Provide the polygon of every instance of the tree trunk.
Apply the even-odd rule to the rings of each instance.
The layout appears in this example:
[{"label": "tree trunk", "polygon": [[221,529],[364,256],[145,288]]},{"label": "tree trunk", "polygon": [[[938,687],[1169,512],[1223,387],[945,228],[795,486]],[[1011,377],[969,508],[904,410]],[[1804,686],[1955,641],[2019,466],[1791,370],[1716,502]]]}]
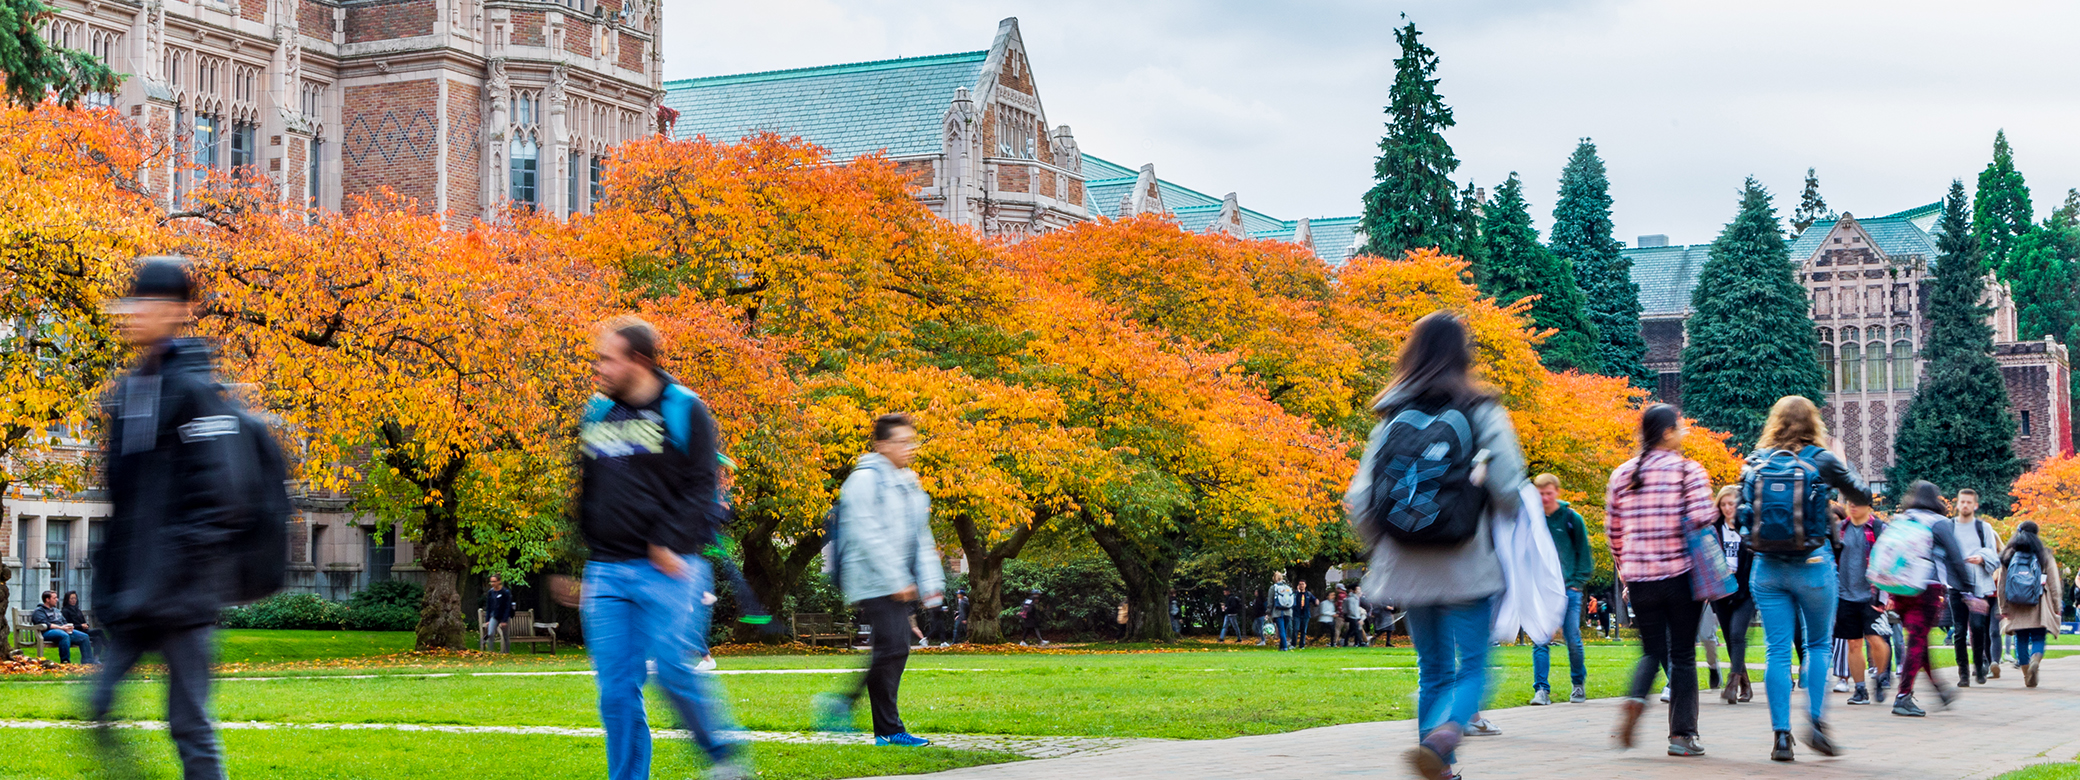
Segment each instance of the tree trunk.
[{"label": "tree trunk", "polygon": [[452,460],[434,482],[441,499],[439,503],[427,509],[426,522],[420,533],[420,562],[425,571],[426,583],[419,622],[416,628],[415,650],[425,651],[439,649],[464,650],[465,624],[459,590],[460,578],[469,566],[457,543],[458,530],[456,482],[466,461],[458,456]]},{"label": "tree trunk", "polygon": [[955,517],[953,525],[969,566],[970,607],[968,613],[967,642],[978,644],[997,644],[1005,642],[1001,625],[1003,569],[1005,562],[1016,557],[1024,545],[1038,529],[1039,521],[1035,519],[1016,530],[1011,537],[993,547],[989,545],[969,517]]},{"label": "tree trunk", "polygon": [[1169,596],[1178,560],[1173,552],[1182,534],[1174,532],[1158,538],[1155,544],[1161,551],[1151,551],[1129,539],[1116,527],[1095,522],[1085,518],[1093,539],[1114,563],[1126,588],[1129,606],[1129,638],[1154,642],[1173,642],[1177,637],[1171,626],[1168,611]]},{"label": "tree trunk", "polygon": [[[776,540],[776,531],[780,521],[778,517],[767,517],[748,524],[737,538],[744,560],[742,569],[748,584],[761,603],[773,613],[775,620],[782,620],[786,597],[824,548],[824,537],[821,528],[808,535],[797,537],[791,547],[783,549]],[[768,641],[783,638],[781,634],[765,633],[757,626],[739,623],[732,628],[732,642]]]}]

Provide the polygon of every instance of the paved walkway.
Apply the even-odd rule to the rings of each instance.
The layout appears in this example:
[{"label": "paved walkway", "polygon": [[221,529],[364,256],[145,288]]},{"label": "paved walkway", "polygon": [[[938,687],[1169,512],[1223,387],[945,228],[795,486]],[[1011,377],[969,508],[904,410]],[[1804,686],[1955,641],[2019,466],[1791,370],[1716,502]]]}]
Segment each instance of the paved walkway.
[{"label": "paved walkway", "polygon": [[[1752,703],[1728,706],[1713,698],[1699,705],[1706,758],[1672,759],[1661,750],[1666,721],[1663,712],[1652,707],[1641,725],[1641,748],[1622,753],[1608,747],[1617,699],[1595,700],[1586,704],[1512,708],[1488,713],[1505,735],[1471,740],[1460,749],[1461,769],[1470,780],[1677,778],[1682,780],[1886,778],[1890,780],[1982,780],[2037,762],[2074,760],[2080,745],[2080,657],[2046,660],[2040,688],[2024,689],[2018,672],[1967,691],[1956,707],[1917,720],[1892,716],[1888,706],[1840,706],[1846,694],[1831,694],[1830,718],[1845,755],[1823,759],[1800,744],[1798,762],[1788,765],[1768,761],[1771,733],[1761,689]],[[969,768],[926,776],[934,780],[1049,780],[1078,777],[1167,778],[1262,780],[1269,778],[1410,777],[1401,755],[1415,737],[1409,720],[1336,726],[1291,733],[1221,740],[1148,743],[1080,756]],[[1514,697],[1527,692],[1509,691],[1497,695]]]}]

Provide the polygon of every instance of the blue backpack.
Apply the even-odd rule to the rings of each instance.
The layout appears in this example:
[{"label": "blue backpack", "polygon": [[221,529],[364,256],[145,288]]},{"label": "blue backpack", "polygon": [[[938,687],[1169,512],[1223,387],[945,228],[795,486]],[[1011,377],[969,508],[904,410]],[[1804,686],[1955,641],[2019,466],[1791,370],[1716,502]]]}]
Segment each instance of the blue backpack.
[{"label": "blue backpack", "polygon": [[2027,552],[2020,552],[2013,556],[2007,565],[2002,594],[2003,602],[2020,606],[2034,606],[2038,604],[2044,589],[2045,581],[2038,555]]},{"label": "blue backpack", "polygon": [[1749,462],[1742,483],[1739,529],[1750,547],[1757,552],[1784,555],[1807,555],[1832,539],[1834,525],[1827,505],[1830,486],[1823,482],[1813,458],[1822,451],[1820,447],[1810,445],[1796,452],[1779,449],[1756,453]]},{"label": "blue backpack", "polygon": [[[660,404],[669,443],[683,454],[689,451],[691,430],[691,411],[699,396],[687,387],[670,382],[666,387]],[[612,399],[596,394],[586,404],[580,420],[584,423],[601,423],[614,404]]]},{"label": "blue backpack", "polygon": [[1453,545],[1476,536],[1488,493],[1472,483],[1477,441],[1466,411],[1451,405],[1425,409],[1412,405],[1398,409],[1386,424],[1386,435],[1372,462],[1372,480],[1365,517],[1370,526],[1403,543],[1418,545]]}]

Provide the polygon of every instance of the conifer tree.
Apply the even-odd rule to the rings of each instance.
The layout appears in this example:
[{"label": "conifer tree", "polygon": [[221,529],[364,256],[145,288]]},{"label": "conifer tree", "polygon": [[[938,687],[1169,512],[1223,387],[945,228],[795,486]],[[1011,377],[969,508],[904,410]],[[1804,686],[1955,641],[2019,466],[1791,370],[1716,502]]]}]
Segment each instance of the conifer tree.
[{"label": "conifer tree", "polygon": [[1796,394],[1823,404],[1824,379],[1817,357],[1818,341],[1807,313],[1806,294],[1796,278],[1781,225],[1767,191],[1750,176],[1745,183],[1738,214],[1713,243],[1694,290],[1682,365],[1682,405],[1686,415],[1715,430],[1730,432],[1734,446],[1746,447],[1756,440],[1771,405],[1781,397]]},{"label": "conifer tree", "polygon": [[2032,231],[2033,214],[2030,193],[2022,175],[2015,167],[2012,150],[2003,131],[1997,131],[1992,161],[1977,177],[1977,190],[1974,196],[1971,228],[1982,264],[2004,274],[2008,258],[2016,240]]},{"label": "conifer tree", "polygon": [[1529,296],[1538,296],[1531,306],[1531,319],[1536,327],[1556,329],[1538,348],[1543,364],[1555,371],[1574,369],[1586,373],[1597,373],[1597,339],[1595,329],[1584,310],[1583,296],[1568,265],[1538,241],[1517,174],[1512,172],[1483,211],[1480,233],[1483,245],[1486,282],[1483,291],[1504,305]]},{"label": "conifer tree", "polygon": [[1419,41],[1419,31],[1410,23],[1394,32],[1401,52],[1395,63],[1396,76],[1391,91],[1386,135],[1381,139],[1375,165],[1376,184],[1365,196],[1361,227],[1367,236],[1367,253],[1398,259],[1409,249],[1434,246],[1449,254],[1461,254],[1468,242],[1459,189],[1449,177],[1460,164],[1441,132],[1455,125],[1452,111],[1437,94],[1437,54]]},{"label": "conifer tree", "polygon": [[1953,181],[1937,227],[1938,255],[1928,307],[1928,331],[1923,350],[1924,374],[1896,437],[1895,464],[1888,471],[1888,482],[1896,496],[1915,480],[1926,479],[1949,490],[1969,487],[1978,491],[1986,514],[2004,517],[2010,504],[2008,488],[2025,467],[2011,446],[2016,426],[1998,364],[1993,355],[1993,331],[1986,321],[1991,311],[1980,302],[1985,282],[1967,214],[1966,194],[1961,181]]},{"label": "conifer tree", "polygon": [[1794,239],[1817,221],[1836,219],[1836,214],[1827,205],[1820,193],[1815,169],[1809,167],[1805,177],[1799,205],[1793,213],[1790,235]]},{"label": "conifer tree", "polygon": [[90,93],[115,91],[122,79],[106,64],[89,52],[55,46],[45,34],[46,24],[59,10],[41,0],[0,0],[0,76],[4,76],[4,101],[26,108],[32,107],[49,98],[69,107]]},{"label": "conifer tree", "polygon": [[1605,167],[1592,140],[1583,137],[1563,170],[1550,238],[1551,250],[1571,267],[1585,300],[1585,309],[1598,336],[1597,362],[1603,375],[1625,378],[1636,387],[1652,390],[1658,378],[1643,366],[1646,348],[1641,334],[1639,288],[1631,277],[1631,262],[1621,252],[1622,245],[1614,238],[1609,187]]}]

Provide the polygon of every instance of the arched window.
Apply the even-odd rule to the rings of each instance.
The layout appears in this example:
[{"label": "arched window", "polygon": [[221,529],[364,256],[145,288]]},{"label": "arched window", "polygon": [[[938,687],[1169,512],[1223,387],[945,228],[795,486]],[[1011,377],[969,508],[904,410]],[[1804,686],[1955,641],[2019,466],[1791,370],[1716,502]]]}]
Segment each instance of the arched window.
[{"label": "arched window", "polygon": [[[1853,342],[1845,342],[1840,345],[1841,391],[1853,392],[1861,389],[1862,366],[1859,346]],[[1852,329],[1844,329],[1845,334]]]},{"label": "arched window", "polygon": [[517,204],[534,205],[537,201],[538,147],[531,136],[516,136],[511,140],[510,155],[510,199]]},{"label": "arched window", "polygon": [[1865,361],[1866,369],[1866,388],[1871,391],[1882,391],[1887,389],[1887,375],[1889,367],[1886,361],[1886,350],[1884,342],[1874,341],[1866,345]]},{"label": "arched window", "polygon": [[1913,345],[1910,341],[1901,340],[1894,343],[1892,347],[1893,377],[1893,388],[1900,390],[1908,390],[1914,388],[1916,376]]},{"label": "arched window", "polygon": [[1860,334],[1858,329],[1854,327],[1846,327],[1841,330],[1841,335],[1840,340],[1844,342],[1856,342],[1860,340]]},{"label": "arched window", "polygon": [[1837,372],[1835,363],[1834,346],[1828,343],[1821,343],[1819,347],[1820,362],[1823,368],[1825,376],[1825,382],[1824,387],[1831,392],[1836,390]]}]

